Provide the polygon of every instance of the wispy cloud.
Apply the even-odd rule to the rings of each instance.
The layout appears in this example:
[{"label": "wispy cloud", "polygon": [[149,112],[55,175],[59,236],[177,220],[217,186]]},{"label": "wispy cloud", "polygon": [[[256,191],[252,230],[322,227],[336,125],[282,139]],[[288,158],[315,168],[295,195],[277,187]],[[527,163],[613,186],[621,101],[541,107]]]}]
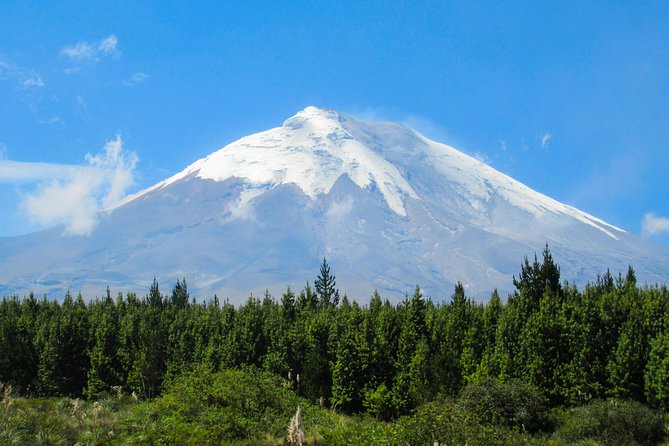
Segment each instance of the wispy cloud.
[{"label": "wispy cloud", "polygon": [[354,207],[353,198],[349,197],[339,202],[333,202],[327,210],[326,214],[328,218],[328,221],[336,221],[340,220],[345,217],[352,212]]},{"label": "wispy cloud", "polygon": [[79,168],[76,166],[50,163],[30,162],[21,162],[4,159],[0,159],[0,183],[38,182],[47,178],[52,180],[57,179],[66,179],[72,176]]},{"label": "wispy cloud", "polygon": [[398,122],[415,130],[427,137],[436,141],[460,147],[464,145],[456,138],[450,135],[446,129],[438,123],[430,119],[410,113],[408,114],[381,107],[376,107],[368,106],[368,107],[348,109],[346,113],[357,119],[367,121],[379,121]]},{"label": "wispy cloud", "polygon": [[120,52],[117,48],[118,40],[116,36],[112,34],[106,38],[100,41],[98,45],[98,49],[101,53],[114,56],[119,56]]},{"label": "wispy cloud", "polygon": [[122,85],[130,87],[140,84],[148,80],[149,76],[146,74],[142,72],[135,72],[127,79],[123,81],[122,80]]},{"label": "wispy cloud", "polygon": [[80,42],[73,46],[63,48],[61,51],[61,55],[63,55],[75,60],[80,60],[93,59],[96,53],[94,46],[86,42]]},{"label": "wispy cloud", "polygon": [[544,150],[548,148],[549,141],[551,140],[552,136],[550,133],[546,132],[547,133],[544,133],[540,140],[541,142],[540,146]]},{"label": "wispy cloud", "polygon": [[645,186],[644,176],[647,171],[647,161],[643,154],[630,152],[626,154],[620,154],[609,159],[607,163],[601,163],[591,169],[591,173],[570,184],[571,191],[568,195],[566,202],[588,210],[595,202],[599,208],[611,206],[640,192]]},{"label": "wispy cloud", "polygon": [[490,165],[491,163],[491,159],[485,154],[479,151],[472,153],[473,157],[482,163]]},{"label": "wispy cloud", "polygon": [[27,90],[46,86],[40,74],[34,70],[21,67],[17,65],[1,60],[0,61],[0,80],[3,80],[13,82],[15,87],[20,90]]},{"label": "wispy cloud", "polygon": [[83,96],[79,95],[75,97],[75,102],[77,106],[84,109],[88,106],[86,101]]},{"label": "wispy cloud", "polygon": [[102,152],[95,155],[86,155],[84,164],[76,166],[44,163],[23,163],[11,161],[0,161],[0,180],[17,182],[24,181],[39,182],[36,191],[24,195],[21,207],[29,218],[43,225],[63,224],[67,233],[77,235],[89,234],[97,224],[99,212],[112,207],[122,199],[128,188],[134,184],[134,170],[138,160],[136,153],[123,151],[121,137],[117,135],[116,139],[107,142]]},{"label": "wispy cloud", "polygon": [[657,235],[663,233],[669,233],[669,218],[663,217],[659,217],[651,213],[646,213],[643,218],[642,223],[642,234],[646,236],[652,236]]},{"label": "wispy cloud", "polygon": [[108,56],[115,57],[120,57],[121,53],[118,47],[118,38],[113,34],[97,42],[88,42],[82,41],[70,46],[65,47],[61,49],[60,54],[74,61],[88,61],[97,62],[101,60],[101,58]]}]

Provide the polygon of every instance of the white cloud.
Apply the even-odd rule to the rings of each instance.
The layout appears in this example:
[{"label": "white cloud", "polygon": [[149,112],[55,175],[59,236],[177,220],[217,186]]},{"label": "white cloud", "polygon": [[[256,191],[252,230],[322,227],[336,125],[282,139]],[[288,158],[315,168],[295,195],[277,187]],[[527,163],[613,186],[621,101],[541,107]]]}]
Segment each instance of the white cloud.
[{"label": "white cloud", "polygon": [[122,82],[123,85],[131,87],[142,83],[148,80],[149,76],[146,74],[142,72],[135,72],[127,79]]},{"label": "white cloud", "polygon": [[491,163],[491,161],[489,157],[485,154],[477,151],[478,152],[473,153],[473,157],[482,163],[490,165]]},{"label": "white cloud", "polygon": [[368,121],[380,121],[393,120],[389,116],[391,113],[387,110],[379,107],[375,107],[367,106],[369,107],[357,108],[353,108],[346,111],[346,113],[355,118],[359,120]]},{"label": "white cloud", "polygon": [[84,42],[80,42],[72,46],[65,47],[61,49],[60,54],[69,58],[75,61],[89,61],[98,62],[100,58],[105,56],[120,57],[121,53],[117,48],[118,40],[116,36],[113,34],[96,43]]},{"label": "white cloud", "polygon": [[27,88],[34,87],[42,87],[45,85],[41,77],[37,76],[35,77],[31,77],[21,81],[21,85]]},{"label": "white cloud", "polygon": [[39,73],[31,69],[24,68],[2,60],[0,60],[0,80],[12,81],[19,90],[28,90],[30,89],[44,87],[45,84]]},{"label": "white cloud", "polygon": [[238,219],[251,221],[255,221],[255,216],[253,204],[253,200],[264,192],[264,188],[260,187],[258,188],[253,188],[242,191],[237,202],[229,206],[227,210],[229,211],[229,217],[232,221]]},{"label": "white cloud", "polygon": [[445,128],[437,122],[419,115],[403,113],[382,107],[370,107],[348,109],[345,113],[359,120],[368,121],[375,121],[398,122],[417,131],[428,138],[454,146],[465,146],[458,139],[449,134]]},{"label": "white cloud", "polygon": [[66,179],[73,175],[79,167],[75,166],[49,163],[29,162],[20,162],[4,159],[0,159],[0,183],[36,182],[47,178],[52,179]]},{"label": "white cloud", "polygon": [[61,54],[75,60],[81,60],[92,59],[96,56],[96,51],[94,47],[90,44],[85,42],[80,42],[73,46],[63,48],[61,51]]},{"label": "white cloud", "polygon": [[550,133],[546,132],[541,138],[541,148],[543,149],[547,149],[548,145],[549,142],[552,137],[552,136]]},{"label": "white cloud", "polygon": [[54,115],[47,119],[39,119],[38,122],[43,125],[47,125],[64,124],[63,121],[60,116],[56,115]]},{"label": "white cloud", "polygon": [[[4,176],[9,179],[13,176],[18,179],[42,181],[35,192],[26,195],[23,200],[22,207],[31,219],[43,225],[64,224],[67,233],[78,235],[90,234],[97,222],[99,212],[112,207],[121,200],[130,186],[134,183],[134,169],[138,160],[134,152],[123,152],[121,136],[117,136],[115,140],[108,141],[100,154],[85,156],[85,165],[77,166],[54,165],[45,163],[22,163],[10,162]],[[31,177],[25,173],[28,167],[34,168],[38,172],[46,175],[40,178]],[[4,177],[0,169],[0,178]]]},{"label": "white cloud", "polygon": [[326,213],[328,220],[339,220],[345,217],[350,214],[353,209],[353,199],[349,197],[341,202],[333,202],[328,209]]},{"label": "white cloud", "polygon": [[417,115],[409,115],[400,122],[403,124],[414,129],[423,135],[433,140],[452,145],[462,145],[454,138],[447,133],[447,132],[441,125],[434,121]]},{"label": "white cloud", "polygon": [[118,40],[115,35],[111,35],[106,38],[100,41],[98,48],[99,51],[105,54],[108,54],[117,57],[121,54],[120,53],[117,48]]},{"label": "white cloud", "polygon": [[646,236],[650,236],[657,235],[663,233],[669,233],[669,218],[655,216],[653,213],[646,213],[643,218],[642,223],[642,234]]}]

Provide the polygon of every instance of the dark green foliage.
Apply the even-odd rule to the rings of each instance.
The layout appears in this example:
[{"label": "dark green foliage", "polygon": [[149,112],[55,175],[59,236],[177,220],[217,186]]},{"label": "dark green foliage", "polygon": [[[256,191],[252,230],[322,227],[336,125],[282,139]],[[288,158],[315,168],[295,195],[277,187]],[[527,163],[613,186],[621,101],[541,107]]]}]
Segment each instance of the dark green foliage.
[{"label": "dark green foliage", "polygon": [[150,288],[149,293],[146,298],[147,303],[151,306],[156,307],[161,307],[163,304],[163,297],[159,289],[159,285],[155,277],[154,278],[152,284]]},{"label": "dark green foliage", "polygon": [[21,303],[17,297],[5,299],[0,307],[0,383],[12,383],[19,390],[25,393],[31,393],[34,389],[36,382],[38,363],[38,352],[34,345],[35,333],[35,326],[37,302],[32,294]]},{"label": "dark green foliage", "polygon": [[370,422],[362,423],[352,423],[347,426],[338,426],[333,429],[326,429],[323,433],[326,445],[383,445],[394,446],[417,445],[433,445],[508,446],[543,444],[541,440],[535,439],[525,433],[479,423],[472,415],[447,401],[436,401],[420,406],[413,414],[401,417],[391,424]]},{"label": "dark green foliage", "polygon": [[659,444],[666,434],[663,417],[639,403],[610,399],[612,400],[596,400],[586,405],[572,409],[563,415],[563,420],[556,433],[555,437],[559,440],[569,444],[591,440],[602,445],[621,446],[654,445]]},{"label": "dark green foliage", "polygon": [[188,305],[189,301],[189,295],[185,278],[177,281],[172,291],[171,299],[171,303],[174,307],[179,308],[183,308]]},{"label": "dark green foliage", "polygon": [[44,302],[44,306],[48,312],[44,321],[37,331],[35,340],[38,352],[37,389],[39,393],[46,396],[63,395],[71,396],[80,395],[87,382],[87,371],[89,366],[88,345],[89,341],[88,332],[88,312],[81,296],[74,300],[68,292],[61,306]]},{"label": "dark green foliage", "polygon": [[314,283],[316,292],[320,298],[320,305],[324,307],[331,305],[337,305],[339,302],[339,293],[336,288],[336,283],[335,276],[330,273],[330,268],[325,257],[320,268],[320,273]]},{"label": "dark green foliage", "polygon": [[367,341],[368,329],[367,322],[363,317],[360,308],[355,306],[345,315],[342,321],[343,331],[337,344],[335,354],[336,359],[332,368],[332,405],[348,412],[357,412],[361,410],[365,388],[368,382],[370,349]]},{"label": "dark green foliage", "polygon": [[394,406],[398,414],[406,413],[424,400],[429,389],[427,382],[427,357],[429,353],[426,336],[427,331],[426,320],[426,305],[420,289],[417,286],[410,300],[406,298],[400,310],[403,316],[402,327],[398,341],[396,361],[394,365],[396,372],[392,390],[393,390]]},{"label": "dark green foliage", "polygon": [[481,422],[496,425],[519,428],[531,432],[535,432],[549,427],[548,407],[546,399],[537,389],[519,381],[501,382],[495,379],[486,379],[470,384],[463,389],[458,400],[458,405],[464,409],[476,415]]},{"label": "dark green foliage", "polygon": [[651,404],[661,407],[665,410],[669,409],[669,332],[664,331],[659,333],[651,342],[648,363],[646,367],[645,379],[646,397]]},{"label": "dark green foliage", "polygon": [[511,301],[519,307],[521,314],[526,315],[536,310],[544,294],[560,298],[562,295],[562,287],[560,281],[560,271],[558,266],[554,262],[548,246],[546,246],[543,252],[543,261],[540,265],[536,256],[534,257],[534,261],[531,266],[526,256],[521,267],[521,271],[518,279],[513,278],[513,283],[517,290]]},{"label": "dark green foliage", "polygon": [[118,334],[119,336],[118,315],[114,301],[108,296],[103,302],[93,306],[90,311],[91,317],[92,348],[89,353],[90,357],[90,364],[87,375],[87,383],[85,391],[87,398],[92,399],[98,398],[104,392],[108,392],[112,386],[121,386],[123,382],[123,375],[122,368],[117,352],[119,345]]},{"label": "dark green foliage", "polygon": [[[166,385],[173,390],[182,372],[202,364],[210,371],[251,366],[281,377],[283,386],[315,405],[350,414],[368,414],[376,420],[402,419],[392,429],[409,422],[413,413],[443,395],[454,397],[465,387],[467,392],[482,392],[481,407],[469,407],[484,423],[498,423],[513,429],[538,430],[545,405],[532,406],[536,394],[517,383],[521,380],[544,394],[550,407],[571,407],[609,396],[633,400],[664,410],[669,409],[669,291],[664,287],[639,287],[632,269],[614,279],[608,272],[580,292],[576,287],[560,283],[559,269],[546,248],[542,261],[525,261],[515,282],[517,291],[504,302],[495,291],[486,305],[467,298],[464,286],[458,282],[450,299],[427,300],[418,287],[400,303],[392,304],[375,292],[365,307],[344,295],[338,304],[334,278],[325,260],[314,290],[308,284],[297,293],[288,288],[277,301],[268,291],[260,298],[252,296],[238,308],[215,297],[207,302],[190,301],[185,279],[178,280],[170,295],[163,296],[155,279],[144,299],[130,293],[112,299],[108,289],[104,297],[88,301],[68,295],[61,301],[12,297],[0,299],[0,383],[12,385],[21,395],[85,397],[95,401],[115,388],[147,399],[161,396]],[[378,421],[369,424],[382,431],[388,426]],[[447,409],[456,418],[464,408]]]}]

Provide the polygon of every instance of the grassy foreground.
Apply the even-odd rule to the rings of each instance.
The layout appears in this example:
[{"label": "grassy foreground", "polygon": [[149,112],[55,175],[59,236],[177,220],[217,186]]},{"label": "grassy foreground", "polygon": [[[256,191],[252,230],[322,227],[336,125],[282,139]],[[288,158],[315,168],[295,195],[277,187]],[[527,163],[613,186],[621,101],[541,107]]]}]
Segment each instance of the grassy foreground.
[{"label": "grassy foreground", "polygon": [[[0,445],[7,445],[278,445],[291,444],[288,437],[290,423],[295,444],[301,439],[304,445],[571,445],[665,445],[665,417],[640,404],[615,400],[597,400],[576,408],[555,410],[548,409],[539,393],[520,383],[501,383],[490,380],[466,387],[458,398],[444,398],[419,406],[412,414],[387,422],[364,416],[346,416],[311,403],[296,394],[290,383],[274,375],[252,368],[214,372],[203,367],[173,379],[161,397],[148,401],[139,401],[131,395],[123,395],[119,390],[94,401],[65,398],[38,399],[14,397],[11,388],[2,388],[0,407]],[[300,422],[296,425],[295,414],[299,406]]]}]

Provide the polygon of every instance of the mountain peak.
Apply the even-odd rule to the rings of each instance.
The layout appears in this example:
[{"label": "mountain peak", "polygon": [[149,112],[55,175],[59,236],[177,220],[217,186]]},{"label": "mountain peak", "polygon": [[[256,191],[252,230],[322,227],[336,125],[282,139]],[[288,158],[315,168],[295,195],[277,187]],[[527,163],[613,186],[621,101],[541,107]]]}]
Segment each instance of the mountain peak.
[{"label": "mountain peak", "polygon": [[632,263],[640,282],[665,281],[669,265],[669,251],[650,246],[612,225],[533,190],[510,177],[452,147],[428,139],[400,124],[360,121],[332,110],[307,107],[277,127],[244,137],[199,160],[181,172],[127,199],[103,215],[93,237],[60,237],[57,229],[20,238],[0,240],[0,289],[6,293],[76,289],[98,291],[108,285],[136,290],[152,276],[166,281],[185,276],[202,298],[216,294],[237,298],[304,282],[326,255],[349,295],[361,298],[376,290],[398,297],[419,283],[429,297],[448,297],[455,283],[462,282],[471,296],[485,297],[494,288],[509,292],[520,260],[549,244],[566,280],[582,284],[608,268],[623,272]]},{"label": "mountain peak", "polygon": [[[380,154],[377,147],[372,147],[354,137],[344,124],[344,118],[337,111],[308,107],[284,122],[283,126],[244,137],[197,161],[183,171],[151,188],[125,200],[123,204],[155,190],[163,188],[175,182],[194,176],[199,178],[220,181],[234,178],[244,181],[244,193],[240,201],[240,206],[264,191],[286,184],[295,185],[311,198],[328,193],[341,176],[346,175],[360,188],[379,191],[392,211],[405,217],[404,197],[419,198],[397,168]],[[354,123],[373,132],[373,125],[346,119],[347,123]]]},{"label": "mountain peak", "polygon": [[197,161],[181,172],[148,189],[126,198],[117,207],[176,182],[194,177],[221,182],[233,178],[241,180],[244,185],[239,205],[244,206],[262,193],[283,184],[292,184],[312,199],[329,192],[340,177],[345,175],[360,188],[380,192],[390,210],[402,217],[407,216],[405,202],[407,198],[421,200],[421,194],[415,191],[416,182],[427,188],[447,192],[439,201],[488,231],[500,232],[500,227],[492,216],[490,206],[497,198],[538,218],[551,214],[567,215],[595,228],[615,239],[622,230],[585,213],[538,193],[487,165],[449,146],[435,142],[400,124],[359,121],[333,110],[308,106],[285,121],[282,126],[244,137]]},{"label": "mountain peak", "polygon": [[341,116],[336,110],[323,109],[312,106],[308,106],[290,118],[284,121],[283,126],[286,127],[296,129],[301,128],[306,125],[310,125],[316,127],[329,127],[341,125]]}]

